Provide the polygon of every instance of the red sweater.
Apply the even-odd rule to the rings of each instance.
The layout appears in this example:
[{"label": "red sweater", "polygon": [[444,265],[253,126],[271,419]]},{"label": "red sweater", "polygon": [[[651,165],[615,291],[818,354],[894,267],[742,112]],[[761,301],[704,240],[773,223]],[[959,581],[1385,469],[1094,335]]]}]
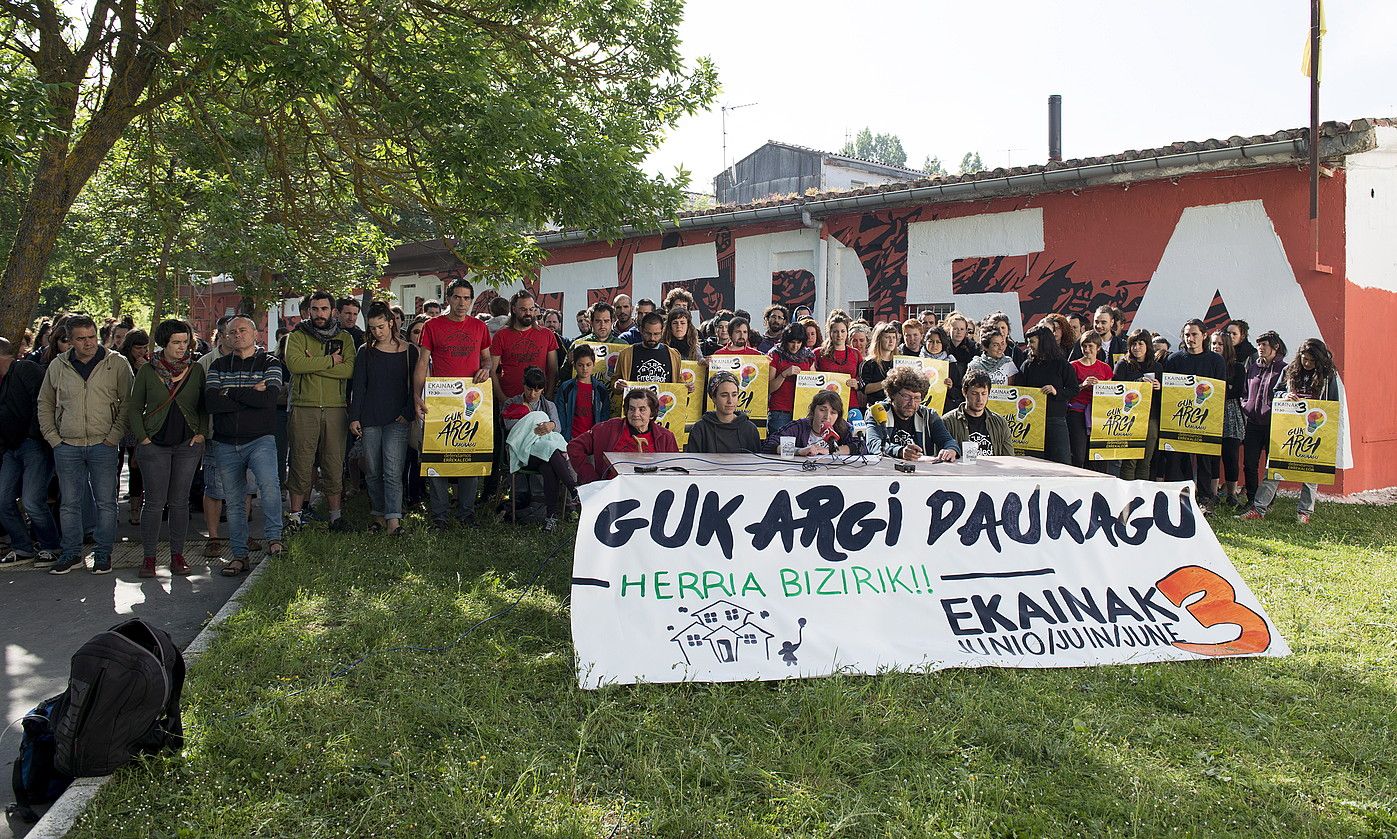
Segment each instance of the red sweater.
[{"label": "red sweater", "polygon": [[[608,480],[616,476],[616,471],[605,456],[606,452],[637,452],[625,418],[613,418],[599,424],[569,442],[567,452],[569,460],[578,477],[578,484],[584,484],[599,480]],[[652,422],[650,432],[654,440],[653,452],[666,453],[675,453],[679,451],[675,437],[669,430]]]}]

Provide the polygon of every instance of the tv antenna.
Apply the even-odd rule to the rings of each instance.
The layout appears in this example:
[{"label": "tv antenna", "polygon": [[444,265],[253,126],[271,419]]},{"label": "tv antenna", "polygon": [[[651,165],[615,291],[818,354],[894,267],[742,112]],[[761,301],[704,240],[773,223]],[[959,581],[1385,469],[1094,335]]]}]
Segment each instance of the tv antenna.
[{"label": "tv antenna", "polygon": [[728,169],[727,146],[726,116],[727,112],[757,105],[757,101],[738,105],[722,105],[720,109],[721,114],[722,134],[722,164],[724,169]]}]

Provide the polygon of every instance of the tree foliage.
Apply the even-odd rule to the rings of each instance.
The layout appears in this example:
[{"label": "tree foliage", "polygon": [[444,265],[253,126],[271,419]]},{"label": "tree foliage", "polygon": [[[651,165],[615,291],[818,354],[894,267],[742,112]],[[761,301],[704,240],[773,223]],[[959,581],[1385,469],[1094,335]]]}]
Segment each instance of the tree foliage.
[{"label": "tree foliage", "polygon": [[980,154],[977,150],[976,152],[967,152],[962,158],[959,168],[959,174],[964,175],[983,171],[985,167],[982,162]]},{"label": "tree foliage", "polygon": [[58,241],[64,274],[85,271],[98,284],[119,275],[157,279],[177,267],[233,272],[251,296],[273,293],[266,283],[343,287],[372,279],[389,241],[442,236],[456,241],[462,261],[486,277],[511,278],[529,270],[539,257],[527,233],[553,223],[615,234],[625,223],[657,223],[680,206],[684,176],[648,177],[640,167],[667,127],[711,101],[717,82],[710,62],[684,67],[676,40],[682,0],[475,0],[461,4],[364,0],[97,0],[85,29],[46,0],[0,0],[11,26],[5,46],[25,59],[44,88],[53,128],[15,147],[26,176],[4,277],[7,298],[0,306],[0,331],[13,332],[26,321]]},{"label": "tree foliage", "polygon": [[928,155],[925,159],[921,167],[922,171],[934,177],[944,177],[947,173],[939,157]]},{"label": "tree foliage", "polygon": [[842,155],[856,157],[892,166],[906,167],[907,156],[900,139],[897,135],[886,133],[873,134],[870,128],[865,127],[856,134],[854,139],[845,143],[841,150]]}]

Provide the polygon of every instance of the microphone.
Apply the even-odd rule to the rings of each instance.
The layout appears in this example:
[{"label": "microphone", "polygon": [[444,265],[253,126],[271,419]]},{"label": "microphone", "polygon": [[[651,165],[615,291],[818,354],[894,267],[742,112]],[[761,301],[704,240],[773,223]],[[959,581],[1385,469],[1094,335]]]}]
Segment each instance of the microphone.
[{"label": "microphone", "polygon": [[886,425],[888,421],[888,413],[885,407],[880,403],[876,403],[869,407],[869,414],[877,423]]},{"label": "microphone", "polygon": [[832,452],[837,448],[839,439],[831,423],[827,422],[819,432],[819,436],[826,444],[828,449]]}]

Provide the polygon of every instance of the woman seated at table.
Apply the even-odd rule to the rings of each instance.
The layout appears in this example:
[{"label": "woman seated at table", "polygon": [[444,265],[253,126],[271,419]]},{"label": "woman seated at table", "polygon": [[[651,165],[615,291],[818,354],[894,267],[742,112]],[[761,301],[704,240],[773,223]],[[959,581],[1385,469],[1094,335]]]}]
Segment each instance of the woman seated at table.
[{"label": "woman seated at table", "polygon": [[869,452],[904,460],[916,460],[924,456],[932,457],[938,462],[954,462],[960,457],[960,447],[937,412],[923,405],[929,386],[926,376],[913,366],[894,368],[883,384],[889,398],[870,407],[867,431]]},{"label": "woman seated at table", "polygon": [[802,457],[829,455],[861,454],[864,446],[846,419],[841,397],[838,392],[822,390],[813,397],[808,415],[777,430],[768,429],[768,436],[763,448],[766,453],[778,452],[780,437],[795,437],[796,455]]},{"label": "woman seated at table", "polygon": [[679,451],[676,438],[669,430],[653,421],[658,412],[658,399],[654,391],[643,387],[634,387],[627,391],[623,401],[624,417],[606,420],[570,441],[567,448],[568,458],[577,475],[579,484],[611,479],[617,474],[607,458],[605,453],[675,453]]}]

